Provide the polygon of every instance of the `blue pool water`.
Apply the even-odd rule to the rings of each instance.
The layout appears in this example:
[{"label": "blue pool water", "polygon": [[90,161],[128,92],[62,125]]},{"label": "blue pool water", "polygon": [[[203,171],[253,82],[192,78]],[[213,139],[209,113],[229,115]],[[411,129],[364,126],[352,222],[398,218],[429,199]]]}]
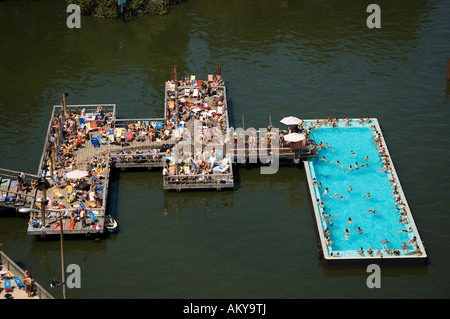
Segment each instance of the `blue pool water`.
[{"label": "blue pool water", "polygon": [[[332,150],[326,147],[319,151],[318,159],[310,159],[308,164],[311,172],[311,178],[315,178],[322,187],[314,186],[314,191],[317,198],[324,202],[323,208],[319,206],[319,211],[332,216],[323,220],[321,216],[323,230],[327,228],[331,234],[329,238],[333,243],[328,248],[328,252],[334,254],[338,252],[340,256],[360,256],[357,250],[361,248],[365,251],[370,247],[374,252],[374,257],[379,249],[386,257],[382,240],[389,240],[385,244],[389,250],[394,247],[400,251],[402,255],[414,250],[413,246],[407,245],[408,250],[402,250],[402,244],[413,238],[414,232],[397,232],[410,228],[409,219],[407,224],[400,223],[400,212],[395,204],[392,185],[389,180],[390,174],[383,173],[378,150],[374,142],[373,135],[375,131],[370,128],[371,124],[362,125],[354,121],[349,128],[342,122],[336,129],[326,125],[312,131],[317,144],[321,143],[328,143]],[[330,197],[336,193],[343,198],[337,198]],[[373,209],[380,214],[366,212]],[[339,162],[344,166],[343,170],[335,161]],[[362,234],[357,232],[358,226],[362,230]],[[323,195],[326,188],[329,190],[327,195]],[[348,171],[351,164],[354,171]],[[355,161],[360,168],[355,169]],[[329,162],[320,159],[324,156]],[[347,223],[350,217],[353,224]],[[371,197],[367,198],[366,193],[370,193]],[[369,167],[361,167],[365,164],[369,164]],[[348,192],[350,185],[353,190]],[[332,225],[328,222],[332,219]],[[348,236],[345,235],[348,228]],[[364,256],[368,256],[367,251]],[[368,156],[368,160],[364,159]]]}]

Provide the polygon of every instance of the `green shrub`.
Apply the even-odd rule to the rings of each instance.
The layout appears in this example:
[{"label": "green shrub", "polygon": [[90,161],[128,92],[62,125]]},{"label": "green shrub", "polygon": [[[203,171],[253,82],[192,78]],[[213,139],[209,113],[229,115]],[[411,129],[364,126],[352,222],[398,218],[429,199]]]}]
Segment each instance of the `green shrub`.
[{"label": "green shrub", "polygon": [[[84,15],[91,15],[98,18],[116,18],[120,17],[120,9],[117,0],[66,0],[67,4],[76,4],[80,6],[81,12]],[[127,16],[137,16],[145,14],[158,15],[167,13],[167,6],[173,5],[182,1],[183,0],[127,0],[124,6]]]}]

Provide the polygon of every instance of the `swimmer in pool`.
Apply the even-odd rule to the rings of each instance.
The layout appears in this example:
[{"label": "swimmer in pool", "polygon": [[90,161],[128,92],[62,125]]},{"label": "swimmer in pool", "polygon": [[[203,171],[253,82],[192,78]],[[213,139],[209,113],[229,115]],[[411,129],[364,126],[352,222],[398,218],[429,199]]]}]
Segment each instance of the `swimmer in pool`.
[{"label": "swimmer in pool", "polygon": [[381,216],[381,214],[377,212],[372,208],[365,214],[374,213],[375,213]]},{"label": "swimmer in pool", "polygon": [[377,254],[380,258],[383,258],[383,256],[380,250],[379,251],[378,249]]},{"label": "swimmer in pool", "polygon": [[383,244],[383,248],[388,255],[391,255],[392,253],[393,252],[389,249],[388,248],[386,244]]},{"label": "swimmer in pool", "polygon": [[358,226],[357,230],[354,230],[360,234],[363,234],[363,232],[361,228],[359,227]]},{"label": "swimmer in pool", "polygon": [[324,157],[326,156],[321,156],[323,157],[319,160],[325,160],[323,161],[330,162]]},{"label": "swimmer in pool", "polygon": [[337,166],[338,164],[344,171],[344,166],[338,161],[336,161]]},{"label": "swimmer in pool", "polygon": [[349,168],[346,173],[351,172],[349,171],[353,171],[352,165],[350,165]]},{"label": "swimmer in pool", "polygon": [[397,233],[410,232],[411,232],[412,228],[410,226],[408,229],[404,229],[397,232]]},{"label": "swimmer in pool", "polygon": [[371,198],[372,197],[370,193],[369,192],[364,196],[367,198]]},{"label": "swimmer in pool", "polygon": [[347,229],[345,229],[345,240],[348,240],[349,236],[349,230]]},{"label": "swimmer in pool", "polygon": [[341,198],[339,199],[344,200],[344,198],[336,193],[335,194],[330,196],[330,197],[335,198]]},{"label": "swimmer in pool", "polygon": [[351,154],[354,156],[356,156],[356,151],[355,153],[352,149],[351,152]]},{"label": "swimmer in pool", "polygon": [[328,194],[329,191],[328,188],[326,188],[323,193],[324,196]]},{"label": "swimmer in pool", "polygon": [[327,142],[325,144],[328,148],[330,150],[334,152],[335,152],[330,146]]},{"label": "swimmer in pool", "polygon": [[364,257],[364,252],[362,246],[358,251],[359,254]]},{"label": "swimmer in pool", "polygon": [[369,157],[367,155],[364,159],[365,161],[369,161]]},{"label": "swimmer in pool", "polygon": [[373,258],[373,251],[370,246],[369,247],[368,251],[367,251],[371,258],[372,256]]},{"label": "swimmer in pool", "polygon": [[322,150],[324,147],[323,143],[321,141],[317,146],[319,150]]},{"label": "swimmer in pool", "polygon": [[350,186],[347,191],[350,192],[353,190],[352,186]]},{"label": "swimmer in pool", "polygon": [[350,216],[348,219],[347,225],[348,224],[355,225],[355,224],[352,220]]},{"label": "swimmer in pool", "polygon": [[359,169],[358,163],[356,161],[355,164],[355,169]]}]

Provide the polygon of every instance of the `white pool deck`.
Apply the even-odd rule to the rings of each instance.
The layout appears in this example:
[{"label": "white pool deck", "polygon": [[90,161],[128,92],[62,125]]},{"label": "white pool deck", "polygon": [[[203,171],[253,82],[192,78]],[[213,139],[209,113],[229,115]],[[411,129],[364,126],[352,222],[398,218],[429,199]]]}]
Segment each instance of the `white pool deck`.
[{"label": "white pool deck", "polygon": [[[403,202],[405,203],[408,221],[413,233],[417,240],[418,245],[422,254],[400,255],[396,256],[386,254],[383,250],[383,257],[378,257],[374,251],[373,257],[365,256],[367,257],[359,256],[356,252],[355,256],[347,256],[340,252],[339,257],[330,255],[333,251],[328,249],[325,239],[324,230],[322,224],[322,220],[317,201],[312,180],[312,173],[307,160],[303,162],[311,197],[316,223],[320,249],[324,262],[325,266],[341,266],[362,265],[373,264],[395,266],[395,265],[404,266],[419,266],[427,264],[428,257],[424,246],[415,223],[408,203],[396,171],[390,154],[382,133],[381,141],[386,153],[391,161],[392,173],[396,180],[398,187],[398,191]],[[381,128],[376,118],[371,118],[371,123],[365,123],[365,128],[374,125],[377,131],[382,132]],[[358,119],[351,119],[353,123],[358,123],[355,127],[364,127],[358,121]],[[315,123],[315,120],[303,120],[309,125],[310,121]],[[339,123],[345,123],[345,119],[339,119]],[[345,127],[341,125],[338,127]],[[357,248],[355,246],[355,253]],[[337,252],[336,250],[333,255]]]}]

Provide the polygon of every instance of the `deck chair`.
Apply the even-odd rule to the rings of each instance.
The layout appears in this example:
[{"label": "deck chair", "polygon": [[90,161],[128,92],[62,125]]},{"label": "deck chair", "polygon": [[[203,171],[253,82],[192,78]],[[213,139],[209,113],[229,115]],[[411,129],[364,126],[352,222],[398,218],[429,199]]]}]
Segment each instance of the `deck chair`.
[{"label": "deck chair", "polygon": [[85,204],[89,207],[93,208],[97,206],[96,205],[87,200],[85,200]]},{"label": "deck chair", "polygon": [[76,198],[76,194],[77,193],[73,192],[72,193],[67,200],[68,203],[72,203]]},{"label": "deck chair", "polygon": [[25,286],[22,281],[20,277],[18,276],[17,276],[13,278],[15,282],[17,287],[20,289],[24,288]]},{"label": "deck chair", "polygon": [[11,180],[9,179],[2,179],[0,183],[0,187],[6,186],[5,187],[9,186]]},{"label": "deck chair", "polygon": [[90,124],[91,128],[91,131],[96,131],[98,130],[98,126],[96,121],[92,121]]},{"label": "deck chair", "polygon": [[91,144],[95,147],[93,148],[98,148],[100,147],[100,143],[99,143],[98,139],[97,139],[94,137],[91,138]]},{"label": "deck chair", "polygon": [[67,185],[66,188],[66,193],[68,197],[73,193],[73,187],[71,185]]},{"label": "deck chair", "polygon": [[99,143],[104,145],[107,144],[107,140],[103,139],[103,138],[100,134],[99,136],[98,134],[97,139]]},{"label": "deck chair", "polygon": [[131,142],[132,138],[132,133],[130,130],[128,133],[127,131],[127,135],[126,140],[127,142]]},{"label": "deck chair", "polygon": [[114,134],[110,134],[108,137],[108,143],[110,143],[110,144],[115,142],[115,139]]},{"label": "deck chair", "polygon": [[5,200],[5,204],[10,204],[15,202],[15,196],[7,196]]},{"label": "deck chair", "polygon": [[65,196],[61,194],[58,188],[54,188],[53,192],[54,192],[57,197],[62,198]]},{"label": "deck chair", "polygon": [[11,292],[12,290],[11,280],[9,279],[5,279],[4,282],[4,290],[8,292]]}]

